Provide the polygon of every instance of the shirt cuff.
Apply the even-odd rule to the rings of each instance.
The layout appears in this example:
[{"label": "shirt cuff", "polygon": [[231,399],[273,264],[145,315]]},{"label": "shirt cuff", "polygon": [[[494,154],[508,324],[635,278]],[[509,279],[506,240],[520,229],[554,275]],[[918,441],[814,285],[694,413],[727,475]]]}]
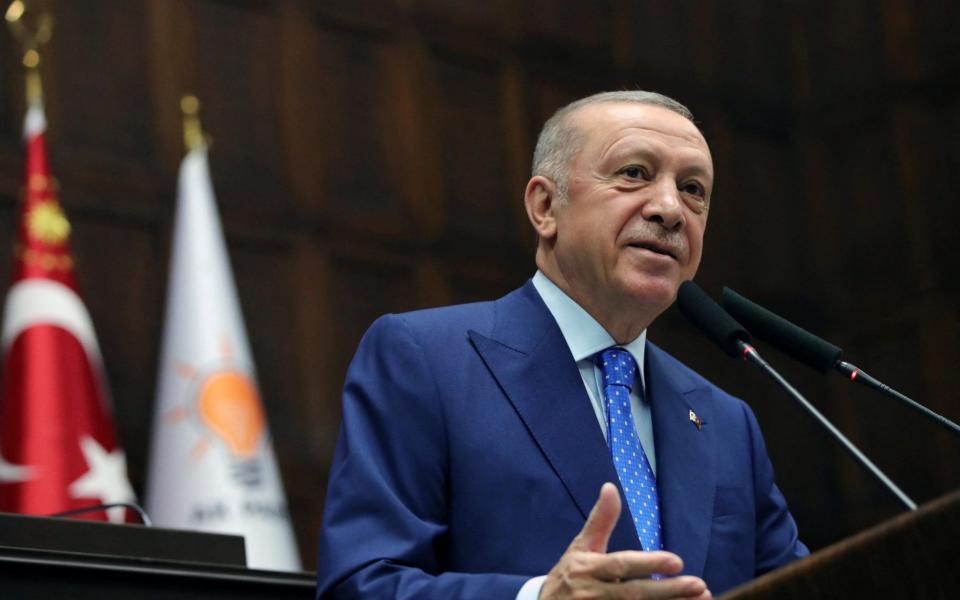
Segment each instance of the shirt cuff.
[{"label": "shirt cuff", "polygon": [[515,600],[537,600],[545,580],[546,576],[545,575],[529,579],[518,592]]}]

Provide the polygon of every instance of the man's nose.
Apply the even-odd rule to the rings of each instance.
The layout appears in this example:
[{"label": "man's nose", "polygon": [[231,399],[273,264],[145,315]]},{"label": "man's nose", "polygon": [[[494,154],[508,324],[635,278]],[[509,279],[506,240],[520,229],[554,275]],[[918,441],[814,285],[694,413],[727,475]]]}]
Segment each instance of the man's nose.
[{"label": "man's nose", "polygon": [[675,182],[671,179],[667,178],[648,189],[651,193],[644,205],[642,211],[643,216],[646,220],[658,223],[665,229],[673,231],[678,231],[682,229],[685,223],[682,200]]}]

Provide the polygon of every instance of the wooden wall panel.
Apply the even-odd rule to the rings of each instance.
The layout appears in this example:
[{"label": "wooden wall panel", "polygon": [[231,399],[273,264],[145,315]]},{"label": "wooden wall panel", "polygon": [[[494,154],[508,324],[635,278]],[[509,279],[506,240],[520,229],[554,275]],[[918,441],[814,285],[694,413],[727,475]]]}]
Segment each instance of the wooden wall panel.
[{"label": "wooden wall panel", "polygon": [[[863,121],[825,131],[821,144],[831,170],[831,188],[819,192],[827,195],[828,211],[825,217],[837,221],[841,235],[834,260],[828,267],[833,278],[845,280],[845,285],[831,299],[837,308],[848,313],[863,310],[883,311],[886,307],[862,305],[875,299],[889,306],[916,292],[909,256],[902,251],[910,244],[904,224],[906,210],[904,192],[898,184],[896,168],[896,151],[890,136],[889,121],[881,115],[867,115]],[[897,289],[888,289],[889,277],[908,284]],[[855,229],[856,235],[848,234]]]},{"label": "wooden wall panel", "polygon": [[278,74],[278,104],[280,112],[281,143],[285,149],[283,158],[285,169],[284,177],[290,187],[297,212],[316,222],[322,220],[329,198],[322,192],[325,178],[323,166],[338,160],[341,153],[331,144],[320,142],[328,139],[330,118],[334,113],[327,104],[331,82],[321,70],[322,60],[326,53],[319,30],[311,22],[311,12],[302,5],[284,3],[279,6],[281,22],[280,38],[283,42],[277,52],[277,59],[282,66]]},{"label": "wooden wall panel", "polygon": [[197,2],[184,15],[193,35],[192,90],[203,102],[203,122],[214,143],[211,149],[211,166],[220,202],[229,218],[241,218],[246,223],[262,224],[264,218],[279,224],[291,203],[283,172],[278,132],[279,103],[276,94],[261,91],[275,89],[280,84],[278,71],[280,42],[278,20],[274,10],[241,8],[215,2]]},{"label": "wooden wall panel", "polygon": [[865,0],[855,0],[842,3],[809,3],[802,5],[802,19],[809,41],[810,62],[816,66],[811,73],[815,97],[821,102],[834,103],[860,97],[884,83],[887,74],[882,61],[878,60],[878,51],[882,46],[881,19],[876,3]]},{"label": "wooden wall panel", "polygon": [[402,0],[317,0],[313,2],[316,17],[321,26],[347,30],[355,33],[386,32],[394,28],[403,18],[405,14],[400,8]]},{"label": "wooden wall panel", "polygon": [[927,129],[923,133],[923,137],[927,142],[914,142],[909,146],[901,147],[904,152],[916,151],[918,147],[926,148],[936,159],[927,165],[924,173],[929,177],[923,181],[922,193],[928,206],[927,231],[928,257],[932,261],[936,279],[932,289],[948,293],[955,303],[960,303],[960,253],[956,252],[957,231],[956,210],[956,190],[952,176],[945,175],[954,172],[960,162],[960,90],[954,89],[953,94],[947,95],[942,104],[938,102],[931,107]]},{"label": "wooden wall panel", "polygon": [[[785,3],[770,2],[760,4],[730,3],[722,8],[715,7],[712,24],[719,30],[719,43],[713,47],[713,60],[723,59],[722,76],[716,83],[733,102],[741,102],[756,110],[757,105],[788,107],[792,91],[792,81],[784,67],[788,63],[787,56],[788,49],[780,27],[771,27],[771,23],[786,22],[787,18]],[[689,22],[703,15],[697,6],[690,10]],[[769,125],[763,122],[763,114],[753,115],[760,126]],[[702,43],[694,40],[691,45]],[[685,63],[691,64],[693,57]]]},{"label": "wooden wall panel", "polygon": [[[525,35],[531,37],[547,51],[562,56],[572,55],[579,57],[586,55],[606,56],[610,54],[612,8],[613,0],[597,0],[589,3],[570,1],[557,3],[550,0],[531,0],[522,4],[523,31]],[[570,23],[576,23],[577,27],[569,27]]]},{"label": "wooden wall panel", "polygon": [[960,21],[960,5],[949,0],[931,0],[921,9],[904,0],[890,0],[887,4],[895,5],[894,9],[903,19],[908,20],[913,32],[907,43],[916,45],[914,50],[919,57],[918,64],[918,78],[925,83],[940,80],[951,73],[955,74],[960,66],[960,39],[957,35],[957,25]]},{"label": "wooden wall panel", "polygon": [[21,78],[18,66],[20,57],[15,49],[16,45],[11,35],[1,35],[0,40],[0,144],[5,145],[16,137],[16,132],[20,129],[15,125],[20,121],[17,114],[20,103],[14,100],[20,96],[17,91],[22,89]]},{"label": "wooden wall panel", "polygon": [[323,144],[335,150],[325,156],[326,162],[316,166],[322,175],[322,186],[318,191],[332,211],[346,218],[357,216],[372,216],[383,222],[390,222],[402,216],[402,199],[398,193],[399,183],[393,176],[397,169],[392,164],[398,155],[397,150],[391,143],[397,136],[390,104],[382,99],[390,97],[392,91],[383,80],[392,47],[388,43],[364,36],[357,36],[338,31],[320,31],[319,36],[319,64],[315,76],[324,83],[324,99],[320,135]]},{"label": "wooden wall panel", "polygon": [[450,2],[446,0],[419,0],[412,5],[412,12],[419,30],[429,39],[431,44],[457,48],[488,56],[501,54],[509,47],[507,43],[508,37],[513,30],[512,24],[507,23],[511,8],[509,2],[482,0],[463,0],[456,2]]},{"label": "wooden wall panel", "polygon": [[[763,277],[765,292],[782,294],[795,291],[797,279],[802,278],[805,268],[805,256],[794,249],[809,240],[810,232],[806,226],[806,216],[794,185],[787,150],[780,140],[763,137],[741,129],[731,129],[722,154],[715,155],[716,185],[708,222],[703,267],[706,282],[710,282],[711,274],[723,274],[735,281],[743,281],[758,277]],[[751,156],[749,168],[741,162],[744,156]]]},{"label": "wooden wall panel", "polygon": [[19,219],[19,208],[16,203],[18,197],[16,193],[3,193],[0,197],[0,245],[0,281],[7,282],[11,281],[14,263],[14,246],[17,238]]},{"label": "wooden wall panel", "polygon": [[489,244],[502,244],[509,239],[510,234],[507,202],[518,201],[516,191],[506,189],[507,180],[501,154],[503,128],[500,111],[497,65],[471,64],[455,57],[438,57],[433,61],[437,82],[437,110],[432,117],[431,128],[442,150],[439,163],[449,226],[448,234],[455,239],[480,240]]},{"label": "wooden wall panel", "polygon": [[57,141],[59,148],[103,154],[147,164],[155,154],[150,131],[152,100],[148,83],[149,71],[146,49],[141,42],[145,37],[146,26],[143,1],[105,0],[97,10],[91,10],[86,3],[62,1],[51,4],[51,9],[58,18],[48,52],[47,111],[51,126],[50,138]]}]

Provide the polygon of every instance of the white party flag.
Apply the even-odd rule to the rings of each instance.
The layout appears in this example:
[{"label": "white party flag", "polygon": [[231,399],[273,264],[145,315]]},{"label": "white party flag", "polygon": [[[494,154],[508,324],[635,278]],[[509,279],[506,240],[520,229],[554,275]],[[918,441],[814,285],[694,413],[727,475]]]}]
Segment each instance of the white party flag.
[{"label": "white party flag", "polygon": [[259,393],[255,371],[213,193],[205,146],[190,150],[181,164],[171,255],[171,264],[146,498],[148,512],[158,526],[244,535],[249,567],[276,570],[300,570],[300,565],[282,486]]}]

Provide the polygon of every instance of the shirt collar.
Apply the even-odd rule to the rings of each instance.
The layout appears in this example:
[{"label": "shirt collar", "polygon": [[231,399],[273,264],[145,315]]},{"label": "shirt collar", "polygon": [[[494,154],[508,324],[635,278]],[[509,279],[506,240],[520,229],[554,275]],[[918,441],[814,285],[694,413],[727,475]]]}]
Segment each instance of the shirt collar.
[{"label": "shirt collar", "polygon": [[[565,293],[542,272],[538,270],[531,281],[557,323],[576,362],[590,358],[597,353],[612,346],[618,346],[610,334],[584,309]],[[645,328],[638,337],[629,343],[619,346],[630,352],[639,366],[638,372],[644,384],[645,382],[643,371],[645,344],[647,330]]]}]

